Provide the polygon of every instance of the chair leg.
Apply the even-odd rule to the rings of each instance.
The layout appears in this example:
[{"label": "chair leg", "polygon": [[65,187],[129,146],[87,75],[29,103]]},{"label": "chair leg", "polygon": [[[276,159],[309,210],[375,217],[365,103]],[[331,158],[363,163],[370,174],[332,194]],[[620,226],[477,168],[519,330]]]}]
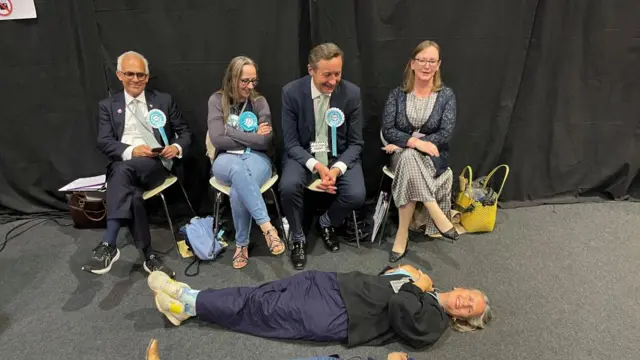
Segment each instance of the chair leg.
[{"label": "chair leg", "polygon": [[179,254],[179,250],[177,245],[177,241],[174,230],[172,222],[166,201],[164,196],[161,192],[159,195],[163,203],[164,208],[167,218],[172,236],[174,240],[174,243]]},{"label": "chair leg", "polygon": [[360,248],[360,242],[359,229],[358,229],[356,213],[357,212],[353,211],[352,214],[354,222],[355,233],[356,237],[357,247]]},{"label": "chair leg", "polygon": [[379,194],[382,191],[382,187],[385,179],[386,177],[386,175],[382,170],[382,174],[379,185],[378,192]]},{"label": "chair leg", "polygon": [[194,217],[198,215],[196,213],[194,210],[185,189],[184,188],[179,180],[177,181],[182,191],[186,201]]},{"label": "chair leg", "polygon": [[290,250],[289,237],[287,233],[285,232],[282,214],[280,208],[278,201],[276,197],[275,191],[271,187],[270,191],[273,197],[273,199],[275,204],[279,222],[280,226],[280,231],[284,239],[285,246]]},{"label": "chair leg", "polygon": [[218,235],[219,231],[220,208],[220,204],[222,200],[222,193],[218,191],[217,190],[215,195],[214,214],[214,226],[213,233],[215,238]]}]

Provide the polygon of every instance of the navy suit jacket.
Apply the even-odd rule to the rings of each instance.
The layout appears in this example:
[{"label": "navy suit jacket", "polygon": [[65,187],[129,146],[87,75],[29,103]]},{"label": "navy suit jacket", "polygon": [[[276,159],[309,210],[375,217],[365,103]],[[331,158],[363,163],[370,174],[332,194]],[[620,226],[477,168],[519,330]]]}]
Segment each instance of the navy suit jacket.
[{"label": "navy suit jacket", "polygon": [[[120,91],[110,97],[99,102],[99,112],[98,117],[99,121],[98,136],[98,149],[109,158],[110,162],[122,160],[122,154],[129,145],[125,144],[121,142],[124,130],[125,116],[127,109],[125,101],[124,92]],[[167,121],[164,127],[164,129],[170,144],[179,144],[182,149],[182,157],[184,157],[191,142],[191,133],[187,124],[183,122],[181,113],[174,101],[172,99],[171,95],[153,90],[145,90],[145,96],[147,104],[149,110],[156,109],[163,111],[167,117]],[[153,129],[154,135],[160,144],[164,144],[162,138],[158,129]]]},{"label": "navy suit jacket", "polygon": [[[310,145],[315,139],[315,115],[311,90],[311,76],[305,76],[284,86],[282,93],[282,117],[281,121],[285,152],[284,159],[292,159],[305,166],[307,161],[313,157],[310,151]],[[362,132],[362,116],[360,94],[360,88],[349,81],[341,80],[339,84],[334,90],[330,99],[330,107],[336,107],[342,110],[345,115],[345,121],[342,126],[337,128],[337,151],[338,157],[334,160],[343,162],[349,169],[359,162],[364,143]],[[329,128],[329,149],[331,149],[331,132]],[[331,152],[328,156],[331,160]]]}]

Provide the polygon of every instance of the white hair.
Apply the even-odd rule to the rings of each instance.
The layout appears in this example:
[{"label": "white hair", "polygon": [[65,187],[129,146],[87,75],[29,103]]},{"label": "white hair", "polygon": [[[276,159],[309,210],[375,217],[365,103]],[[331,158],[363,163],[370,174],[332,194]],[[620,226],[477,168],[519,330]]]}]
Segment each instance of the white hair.
[{"label": "white hair", "polygon": [[493,319],[493,312],[487,295],[483,292],[477,289],[469,289],[471,290],[480,292],[484,296],[485,308],[483,313],[478,316],[473,317],[465,319],[452,319],[452,328],[459,332],[468,332],[477,330],[485,328],[489,322]]},{"label": "white hair", "polygon": [[149,75],[149,67],[147,59],[141,54],[137,52],[133,51],[127,51],[119,56],[117,59],[117,71],[122,71],[122,61],[125,56],[129,55],[133,55],[137,56],[142,59],[145,65],[145,73]]}]

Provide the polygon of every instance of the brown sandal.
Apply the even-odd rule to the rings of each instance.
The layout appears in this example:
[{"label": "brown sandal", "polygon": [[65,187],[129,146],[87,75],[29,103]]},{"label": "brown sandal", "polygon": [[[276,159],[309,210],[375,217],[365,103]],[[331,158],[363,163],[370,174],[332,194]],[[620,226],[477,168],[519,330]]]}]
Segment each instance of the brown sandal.
[{"label": "brown sandal", "polygon": [[239,269],[243,268],[248,265],[248,255],[249,254],[245,255],[244,250],[246,249],[248,254],[248,247],[245,246],[241,246],[237,248],[241,250],[233,256],[232,263],[232,264],[235,269]]},{"label": "brown sandal", "polygon": [[270,252],[274,255],[278,255],[282,254],[285,250],[285,245],[283,241],[279,237],[276,228],[272,227],[264,233],[267,243]]}]

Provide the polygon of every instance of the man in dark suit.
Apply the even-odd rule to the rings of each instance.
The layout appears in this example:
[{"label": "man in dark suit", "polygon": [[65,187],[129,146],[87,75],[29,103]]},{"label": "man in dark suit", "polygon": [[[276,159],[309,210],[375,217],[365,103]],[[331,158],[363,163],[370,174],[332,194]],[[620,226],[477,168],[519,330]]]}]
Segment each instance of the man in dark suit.
[{"label": "man in dark suit", "polygon": [[[145,190],[151,189],[161,184],[174,166],[175,160],[183,157],[191,141],[191,134],[189,128],[182,120],[180,112],[170,95],[155,91],[145,89],[149,78],[148,62],[143,56],[135,52],[126,52],[118,58],[117,76],[124,86],[125,90],[99,102],[99,112],[98,147],[110,160],[107,170],[107,226],[103,241],[93,251],[92,259],[82,269],[97,274],[106,274],[121,255],[116,245],[116,240],[120,227],[127,225],[133,236],[137,248],[142,250],[145,259],[143,266],[147,272],[162,271],[174,278],[175,274],[152,249],[150,232],[142,195]],[[149,112],[160,110],[167,119],[163,128],[169,144],[161,145],[165,142],[158,129],[151,126],[149,120]]]},{"label": "man in dark suit", "polygon": [[[280,184],[280,192],[284,211],[290,225],[293,243],[291,254],[291,260],[294,267],[301,271],[306,265],[306,241],[302,226],[303,198],[305,189],[316,177],[320,182],[318,188],[328,193],[338,194],[329,209],[319,218],[319,227],[324,245],[330,252],[338,252],[339,244],[335,237],[334,227],[340,225],[350,212],[362,206],[366,195],[360,157],[364,142],[362,136],[362,118],[359,86],[342,79],[343,52],[335,44],[327,43],[317,46],[310,51],[308,69],[309,75],[288,84],[282,90],[282,127],[285,151],[283,158],[283,172]],[[336,128],[336,144],[332,144],[332,131],[327,121],[327,114],[332,114],[343,120]]]}]

